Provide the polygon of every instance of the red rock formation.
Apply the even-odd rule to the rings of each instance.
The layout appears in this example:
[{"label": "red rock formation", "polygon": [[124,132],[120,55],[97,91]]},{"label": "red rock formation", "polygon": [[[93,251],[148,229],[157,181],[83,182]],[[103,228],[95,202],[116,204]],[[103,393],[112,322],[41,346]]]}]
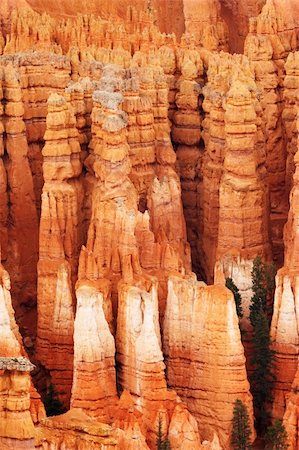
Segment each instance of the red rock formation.
[{"label": "red rock formation", "polygon": [[[12,275],[13,296],[24,342],[37,367],[37,379],[42,389],[51,379],[66,407],[71,402],[71,411],[61,417],[44,421],[37,429],[37,448],[102,448],[154,449],[159,422],[173,449],[230,448],[231,421],[234,401],[239,398],[247,404],[252,428],[252,405],[233,296],[223,287],[225,276],[231,276],[241,291],[247,321],[252,262],[257,253],[270,260],[272,245],[276,261],[282,260],[282,231],[289,205],[288,196],[297,162],[296,95],[298,73],[298,8],[295,0],[271,0],[137,0],[133,8],[127,0],[83,3],[47,0],[2,0],[0,7],[0,85],[0,236],[3,262]],[[297,172],[295,176],[285,234],[285,266],[278,274],[273,321],[271,331],[278,362],[273,417],[283,417],[286,394],[290,389],[298,364],[297,294],[298,288]],[[0,265],[0,334],[4,356],[17,358],[25,354],[11,304],[9,277]],[[16,412],[39,422],[42,412],[37,394],[31,387],[29,407],[29,376],[23,374],[25,403]],[[295,391],[289,397],[286,424],[291,434],[297,425]],[[218,53],[224,49],[242,49],[249,21],[251,17],[244,55]],[[35,325],[36,271],[38,267],[38,315],[37,346]],[[198,275],[217,285],[207,286],[191,274],[190,242],[192,250],[192,264]],[[41,212],[39,258],[37,265],[38,219]],[[13,378],[6,370],[2,375],[6,385]],[[166,376],[161,336],[164,340],[167,369]],[[118,402],[117,389],[126,390]],[[162,31],[177,33],[165,36]]]},{"label": "red rock formation", "polygon": [[[273,347],[276,352],[276,380],[274,384],[274,398],[272,416],[281,419],[285,411],[287,393],[290,391],[298,366],[299,342],[299,335],[298,328],[299,324],[298,313],[299,285],[298,232],[298,197],[299,191],[298,187],[299,175],[299,154],[298,149],[294,159],[295,164],[294,185],[290,195],[290,208],[287,222],[284,231],[285,253],[285,266],[279,270],[276,279],[276,285],[273,316],[271,327],[271,334],[273,342]],[[298,147],[298,140],[299,120],[297,114],[297,149]],[[291,414],[286,411],[286,415]],[[290,417],[288,420],[293,421]]]},{"label": "red rock formation", "polygon": [[297,138],[298,131],[296,125],[298,105],[299,56],[299,52],[294,52],[289,54],[285,64],[286,76],[285,74],[283,95],[284,103],[284,109],[282,113],[287,140],[287,148],[286,167],[285,174],[286,194],[289,194],[293,184],[293,176],[295,172],[295,156],[298,147]]},{"label": "red rock formation", "polygon": [[[4,448],[11,448],[13,442],[17,442],[18,448],[27,448],[32,445],[32,439],[34,434],[32,421],[36,424],[45,417],[45,412],[39,396],[36,391],[31,382],[29,374],[34,367],[27,359],[22,344],[22,339],[17,325],[15,320],[10,293],[11,288],[9,275],[0,264],[0,331],[1,387],[1,393],[2,403],[0,408],[1,412],[1,445]],[[19,404],[18,400],[19,396],[24,399]],[[10,439],[20,439],[21,441],[10,441]],[[17,424],[20,422],[22,425],[19,430]]]},{"label": "red rock formation", "polygon": [[[7,259],[7,255],[8,231],[7,227],[8,215],[8,205],[7,182],[7,176],[5,167],[4,162],[4,149],[3,134],[5,130],[3,122],[3,115],[4,109],[2,104],[3,94],[2,84],[1,82],[0,95],[0,244],[2,247],[1,261]],[[3,74],[2,73],[1,80],[2,81]]]},{"label": "red rock formation", "polygon": [[[193,267],[199,272],[199,256],[197,253],[197,243],[200,233],[199,229],[200,201],[199,195],[200,175],[200,171],[202,155],[202,147],[200,147],[201,133],[201,117],[199,112],[200,102],[199,98],[201,91],[200,85],[197,81],[202,74],[202,66],[196,64],[192,60],[192,55],[190,50],[186,48],[179,53],[180,57],[181,75],[178,81],[178,91],[175,98],[176,102],[177,110],[173,115],[172,140],[174,141],[180,172],[182,191],[182,197],[188,235],[188,240],[191,246]],[[187,58],[189,53],[190,59]]]},{"label": "red rock formation", "polygon": [[[295,48],[295,32],[290,24],[290,20],[275,2],[269,1],[258,18],[251,20],[251,27],[245,43],[245,54],[249,57],[251,66],[254,72],[257,84],[261,92],[261,105],[263,112],[264,131],[266,139],[266,161],[270,192],[270,220],[274,259],[282,265],[283,241],[283,229],[287,216],[289,188],[292,176],[293,156],[289,156],[286,167],[286,159],[284,130],[285,126],[288,140],[291,140],[289,122],[294,114],[289,110],[294,102],[292,98],[292,65],[290,57],[288,68],[291,77],[286,77],[286,88],[290,82],[291,90],[286,89],[286,97],[281,88],[283,83],[284,71],[284,63],[288,52]],[[283,100],[287,101],[284,109]]]},{"label": "red rock formation", "polygon": [[44,135],[46,128],[47,100],[50,94],[54,92],[62,94],[70,79],[70,64],[66,57],[49,53],[33,52],[28,52],[15,55],[14,54],[3,57],[2,61],[4,65],[12,63],[19,75],[20,85],[22,92],[22,101],[24,109],[23,119],[26,127],[26,135],[28,146],[28,157],[32,175],[35,198],[35,202],[38,214],[40,216],[41,202],[41,196],[43,184],[42,159],[42,155],[41,151],[44,144]]},{"label": "red rock formation", "polygon": [[73,409],[65,414],[55,417],[48,418],[43,421],[36,430],[36,448],[39,450],[59,449],[64,446],[70,449],[79,448],[83,450],[89,450],[95,448],[100,448],[104,450],[115,450],[119,449],[118,443],[119,439],[118,436],[121,432],[113,429],[108,424],[103,424],[88,416],[79,409]]},{"label": "red rock formation", "polygon": [[1,320],[0,324],[1,350],[0,357],[15,357],[20,356],[21,348],[19,331],[16,324],[14,316],[14,311],[12,307],[10,292],[11,287],[9,274],[4,269],[2,265],[0,265],[0,296]]},{"label": "red rock formation", "polygon": [[[158,310],[157,282],[153,279],[136,280],[133,286],[121,281],[118,286],[119,302],[117,328],[117,358],[119,366],[118,379],[122,389],[129,390],[137,407],[143,414],[143,422],[145,427],[147,439],[150,448],[155,448],[156,435],[160,420],[162,421],[164,433],[169,435],[175,443],[177,433],[179,433],[182,441],[190,439],[194,449],[200,448],[200,443],[196,421],[178,402],[180,401],[174,391],[168,391],[164,371],[163,352],[162,354]],[[185,411],[181,415],[179,411]]]},{"label": "red rock formation", "polygon": [[198,432],[198,427],[195,419],[188,411],[186,407],[182,404],[178,404],[175,409],[170,422],[168,434],[171,447],[171,449],[176,450],[183,448],[187,450],[198,449],[202,448]]},{"label": "red rock formation", "polygon": [[26,358],[18,357],[1,357],[0,358],[0,445],[3,450],[13,449],[20,450],[34,449],[34,437],[35,433],[33,424],[29,409],[30,407],[30,372],[34,367]]},{"label": "red rock formation", "polygon": [[276,287],[274,305],[274,312],[271,327],[271,335],[273,343],[273,348],[276,353],[275,357],[276,361],[276,380],[274,384],[273,394],[274,398],[272,412],[272,416],[281,420],[285,411],[286,397],[291,388],[298,366],[299,342],[298,325],[299,321],[298,318],[297,305],[298,301],[297,297],[298,283],[297,277],[290,277],[289,273],[287,269],[281,269],[276,276]]},{"label": "red rock formation", "polygon": [[80,149],[74,116],[64,97],[53,94],[49,97],[48,104],[47,129],[45,136],[46,144],[43,149],[44,162],[43,167],[45,181],[42,198],[42,209],[40,229],[40,257],[38,265],[38,330],[37,351],[40,360],[50,372],[53,383],[65,404],[69,403],[73,366],[73,285],[77,272],[79,250],[81,245],[80,226],[81,213],[79,208],[82,198],[80,183],[76,178],[81,174],[81,164],[79,159]]},{"label": "red rock formation", "polygon": [[[22,100],[22,94],[17,73],[12,66],[8,64],[3,69],[3,80],[2,84],[4,104],[3,114],[3,120],[5,136],[4,156],[6,175],[3,173],[2,184],[3,199],[9,201],[9,210],[4,206],[3,213],[7,228],[7,239],[2,256],[5,260],[5,266],[12,275],[12,291],[17,315],[22,317],[25,307],[32,308],[36,301],[36,271],[35,271],[38,247],[38,226],[33,185],[28,156],[28,148],[23,117],[24,111]],[[5,233],[1,235],[5,238]],[[10,218],[8,222],[8,213]],[[5,189],[5,181],[7,184]]]},{"label": "red rock formation", "polygon": [[249,18],[258,16],[258,15],[266,2],[266,0],[220,0],[221,6],[221,15],[228,27],[229,36],[228,41],[231,53],[243,53],[244,47],[244,42],[249,30]]},{"label": "red rock formation", "polygon": [[299,411],[298,406],[299,406],[298,402],[299,398],[298,396],[299,374],[299,370],[297,369],[292,385],[290,392],[286,397],[286,409],[285,413],[283,417],[283,423],[285,427],[287,434],[287,442],[289,450],[294,450],[298,448],[299,443],[298,434],[298,430],[299,424],[298,419]]},{"label": "red rock formation", "polygon": [[225,111],[224,119],[225,145],[224,170],[220,183],[219,198],[219,217],[217,259],[230,254],[233,249],[238,251],[240,256],[245,259],[253,259],[257,254],[267,259],[270,253],[268,231],[268,201],[267,185],[265,179],[264,154],[259,152],[259,138],[258,134],[259,120],[254,102],[254,98],[245,83],[237,79],[232,82],[227,95],[224,107]]},{"label": "red rock formation", "polygon": [[[202,227],[202,237],[198,244],[203,253],[201,265],[205,270],[208,281],[212,281],[215,262],[223,255],[235,255],[251,260],[258,254],[269,257],[270,252],[268,240],[268,213],[267,184],[265,178],[265,158],[263,144],[263,135],[261,131],[260,111],[256,96],[256,88],[248,61],[245,57],[237,55],[232,56],[223,53],[210,58],[208,75],[210,80],[204,89],[205,99],[203,105],[206,115],[203,123],[206,148],[202,170],[203,174]],[[254,230],[248,228],[248,215],[253,213]],[[242,162],[245,156],[247,163],[241,166],[237,161],[239,157]],[[251,212],[247,211],[249,201],[251,206]],[[236,196],[239,200],[233,200],[230,196]],[[251,276],[247,282],[251,285]]]},{"label": "red rock formation", "polygon": [[220,4],[218,0],[210,0],[206,1],[202,0],[199,1],[195,0],[184,0],[184,10],[186,27],[186,31],[195,36],[197,43],[210,50],[227,50],[228,32],[226,25],[220,15]]},{"label": "red rock formation", "polygon": [[164,347],[169,385],[174,388],[187,405],[189,410],[197,420],[200,432],[202,437],[211,439],[215,430],[219,437],[221,445],[225,448],[230,448],[230,438],[232,414],[234,402],[238,398],[247,405],[249,413],[251,430],[253,430],[253,415],[252,398],[250,393],[245,366],[245,360],[233,296],[222,286],[207,286],[203,283],[197,282],[194,277],[170,277],[168,285],[168,296],[164,324]]},{"label": "red rock formation", "polygon": [[105,422],[111,421],[112,409],[115,406],[117,397],[116,388],[115,360],[114,362],[115,348],[114,339],[109,328],[108,322],[105,317],[105,309],[104,302],[108,300],[106,298],[107,283],[94,285],[81,282],[76,289],[77,305],[77,309],[74,330],[74,375],[72,388],[71,409],[80,409],[89,415],[96,417]]},{"label": "red rock formation", "polygon": [[114,413],[114,421],[113,425],[118,428],[119,428],[125,431],[121,436],[119,440],[119,445],[123,448],[127,448],[133,450],[137,449],[144,450],[148,450],[149,448],[146,443],[144,434],[145,432],[143,422],[143,418],[142,414],[135,407],[134,400],[128,391],[123,391],[118,404],[117,409]]}]

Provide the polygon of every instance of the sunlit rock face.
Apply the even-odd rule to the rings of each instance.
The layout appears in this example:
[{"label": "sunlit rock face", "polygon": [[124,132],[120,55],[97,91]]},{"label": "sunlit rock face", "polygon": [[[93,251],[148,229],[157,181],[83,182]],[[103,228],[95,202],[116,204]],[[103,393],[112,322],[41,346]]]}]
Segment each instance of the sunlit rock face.
[{"label": "sunlit rock face", "polygon": [[[155,450],[158,432],[175,450],[230,449],[234,401],[240,398],[247,407],[252,435],[255,439],[253,408],[246,370],[252,353],[251,330],[248,317],[252,290],[251,273],[255,256],[278,265],[271,331],[277,367],[270,416],[284,420],[291,448],[297,447],[298,303],[299,282],[298,215],[298,51],[299,9],[297,0],[140,0],[83,1],[3,0],[0,5],[0,248],[0,448],[61,449],[65,448]],[[244,315],[239,324],[232,293],[224,287],[226,277],[231,277],[241,292]],[[46,391],[54,393],[51,401],[63,415],[46,418],[38,391],[50,411]],[[240,328],[246,331],[241,340]]]},{"label": "sunlit rock face", "polygon": [[[285,265],[278,272],[276,279],[276,285],[273,316],[271,327],[273,346],[276,352],[276,366],[277,378],[274,387],[274,398],[272,416],[280,419],[283,417],[289,432],[290,444],[291,448],[296,448],[297,442],[296,422],[298,418],[298,413],[296,408],[297,398],[296,387],[298,380],[298,355],[299,347],[298,318],[299,282],[298,259],[298,196],[299,144],[298,138],[299,126],[299,119],[297,114],[295,125],[294,133],[296,137],[297,150],[294,157],[294,162],[295,170],[293,178],[293,187],[290,194],[290,207],[287,222],[284,229],[285,255]],[[296,104],[298,105],[298,96]]]},{"label": "sunlit rock face", "polygon": [[[190,411],[198,421],[200,433],[205,438],[211,438],[216,430],[221,443],[225,448],[229,448],[230,442],[231,421],[233,406],[236,398],[240,398],[247,406],[250,416],[250,423],[253,431],[253,418],[252,399],[249,389],[245,365],[244,349],[243,349],[233,296],[226,288],[219,285],[207,286],[203,283],[198,282],[192,277],[170,277],[168,284],[168,295],[164,326],[164,346],[169,384],[174,388],[186,403]],[[212,410],[212,414],[207,413]]]}]

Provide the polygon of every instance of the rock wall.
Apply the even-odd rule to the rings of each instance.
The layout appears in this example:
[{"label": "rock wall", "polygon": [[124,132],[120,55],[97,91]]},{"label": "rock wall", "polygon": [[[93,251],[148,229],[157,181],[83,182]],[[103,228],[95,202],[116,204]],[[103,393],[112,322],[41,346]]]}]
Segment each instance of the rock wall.
[{"label": "rock wall", "polygon": [[[299,285],[298,268],[298,250],[297,252],[298,232],[297,218],[298,216],[298,203],[297,199],[298,193],[298,150],[297,151],[294,158],[295,170],[293,181],[293,187],[290,196],[290,208],[287,222],[284,229],[285,255],[285,264],[283,268],[279,270],[276,279],[276,285],[274,305],[274,310],[271,327],[271,333],[273,341],[273,347],[276,352],[276,365],[277,379],[274,386],[274,398],[272,415],[280,419],[287,416],[286,422],[288,427],[293,427],[296,414],[292,419],[290,416],[290,411],[294,397],[296,400],[296,395],[288,394],[291,389],[296,385],[298,362],[299,336],[298,331],[298,289]],[[297,119],[295,123],[296,141],[298,149],[298,138],[299,122],[297,113]],[[291,433],[290,440],[294,449],[294,438],[293,430],[290,430]]]},{"label": "rock wall", "polygon": [[[0,230],[1,259],[0,276],[0,359],[3,363],[0,403],[2,447],[17,445],[21,448],[91,448],[155,449],[158,428],[174,449],[230,449],[234,400],[241,399],[248,408],[252,442],[255,438],[253,410],[245,364],[249,362],[251,337],[248,323],[252,262],[258,254],[268,263],[274,258],[280,269],[277,275],[271,333],[277,361],[272,418],[283,418],[294,446],[297,423],[296,376],[298,361],[297,293],[298,289],[297,201],[298,17],[296,0],[283,0],[283,9],[277,0],[172,0],[167,2],[138,0],[132,7],[126,0],[68,4],[64,1],[6,0],[0,4]],[[44,411],[29,376],[30,362],[23,372],[20,358],[29,356],[36,367],[31,376],[42,395],[52,385],[68,413],[43,420]],[[223,285],[229,275],[241,291],[244,316],[240,326],[248,331],[242,344],[233,296]],[[15,392],[23,393],[24,403],[15,402]],[[10,426],[18,416],[23,426]],[[19,362],[11,368],[11,358]],[[12,408],[4,405],[8,397]]]},{"label": "rock wall", "polygon": [[207,286],[202,282],[197,282],[194,277],[170,277],[168,284],[168,294],[164,325],[164,347],[169,385],[174,388],[187,405],[190,411],[197,419],[201,435],[206,439],[212,440],[214,432],[217,432],[222,448],[230,448],[231,419],[234,402],[238,397],[247,406],[250,419],[250,425],[254,438],[252,397],[249,390],[245,365],[245,360],[236,311],[232,294],[225,288],[219,285]]}]

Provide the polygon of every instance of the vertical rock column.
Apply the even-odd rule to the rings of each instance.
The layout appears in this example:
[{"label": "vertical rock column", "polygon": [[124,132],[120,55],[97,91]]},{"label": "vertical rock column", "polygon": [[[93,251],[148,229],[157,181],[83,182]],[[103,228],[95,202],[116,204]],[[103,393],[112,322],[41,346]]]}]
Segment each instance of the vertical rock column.
[{"label": "vertical rock column", "polygon": [[128,114],[128,143],[130,148],[129,153],[130,159],[132,166],[130,177],[138,193],[139,201],[138,199],[139,209],[143,212],[147,207],[147,192],[155,173],[155,164],[156,160],[155,147],[154,119],[152,101],[149,95],[145,93],[140,95],[140,80],[138,69],[131,69],[129,76],[125,81],[123,110]]},{"label": "vertical rock column", "polygon": [[25,310],[24,305],[29,309],[34,309],[36,300],[36,268],[38,253],[38,222],[36,210],[33,183],[28,157],[28,149],[25,126],[23,118],[24,110],[22,99],[22,95],[17,72],[11,65],[7,64],[4,69],[3,94],[5,101],[3,122],[6,135],[5,146],[5,167],[7,175],[8,197],[10,204],[8,230],[7,257],[5,264],[6,268],[12,275],[12,290],[16,313],[22,325],[26,324]]},{"label": "vertical rock column", "polygon": [[44,409],[39,396],[31,383],[29,372],[33,370],[34,366],[23,356],[25,355],[19,330],[15,320],[10,293],[11,286],[8,272],[0,264],[0,420],[0,444],[2,449],[11,448],[22,449],[33,448],[33,438],[34,434],[33,425],[45,416]]},{"label": "vertical rock column", "polygon": [[6,450],[12,449],[19,450],[35,450],[34,439],[35,434],[34,427],[30,413],[30,372],[34,367],[26,358],[20,357],[4,357],[0,356],[0,443],[1,449]]},{"label": "vertical rock column", "polygon": [[266,160],[269,180],[271,213],[271,231],[273,247],[273,255],[280,266],[283,262],[283,227],[287,219],[288,203],[288,198],[292,182],[293,168],[292,154],[287,154],[286,150],[289,139],[289,126],[288,122],[290,118],[289,111],[283,111],[285,100],[287,108],[288,98],[284,98],[283,86],[286,70],[290,70],[290,65],[287,69],[286,61],[289,53],[297,50],[297,35],[298,23],[297,2],[292,0],[267,0],[260,14],[249,21],[249,32],[245,41],[245,53],[249,58],[256,77],[257,84],[261,91],[261,103],[263,111],[263,124],[265,129],[266,145]]},{"label": "vertical rock column", "polygon": [[118,286],[119,302],[117,328],[117,359],[119,368],[118,379],[121,387],[130,392],[137,408],[143,415],[143,424],[150,449],[155,449],[157,431],[159,427],[159,421],[161,421],[164,432],[169,435],[169,440],[175,443],[178,432],[182,442],[189,442],[194,450],[200,449],[200,444],[197,423],[177,396],[176,392],[167,389],[164,360],[162,352],[159,319],[157,279],[148,277],[135,278],[133,285],[121,281]]},{"label": "vertical rock column", "polygon": [[2,82],[4,75],[3,69],[1,66],[0,71],[0,246],[2,250],[1,255],[0,263],[7,259],[8,232],[8,209],[7,176],[5,167],[4,162],[4,140],[3,142],[4,124],[3,119],[4,107],[2,103],[3,99],[3,93]]},{"label": "vertical rock column", "polygon": [[[271,326],[271,334],[273,342],[273,348],[276,353],[276,380],[274,384],[274,399],[272,413],[273,417],[282,419],[287,403],[287,411],[295,398],[297,403],[297,395],[295,391],[291,396],[290,404],[286,400],[292,385],[295,386],[297,382],[293,382],[298,366],[299,344],[299,228],[298,224],[299,210],[299,150],[294,156],[295,172],[293,179],[294,184],[290,196],[290,208],[287,222],[284,229],[285,257],[285,264],[283,268],[278,271],[276,278],[276,285],[273,316]],[[297,148],[299,149],[298,135],[299,127],[299,117],[297,114],[296,129],[296,134]],[[297,96],[297,106],[299,99]],[[291,412],[286,412],[287,416]],[[293,421],[290,417],[288,420]]]},{"label": "vertical rock column", "polygon": [[116,388],[115,359],[115,346],[114,339],[105,316],[105,306],[104,302],[107,301],[103,293],[105,290],[105,282],[101,287],[101,283],[93,284],[81,280],[76,288],[77,306],[74,330],[74,373],[72,389],[71,408],[79,408],[91,416],[97,417],[97,419],[106,422],[110,422],[117,399]]},{"label": "vertical rock column", "polygon": [[236,55],[232,56],[227,54],[213,54],[209,60],[208,81],[203,90],[204,97],[203,108],[205,112],[205,117],[202,123],[203,129],[202,133],[205,144],[205,150],[203,158],[202,171],[203,182],[202,185],[202,217],[201,221],[202,237],[198,243],[198,253],[201,259],[201,266],[205,271],[206,279],[209,283],[213,281],[214,267],[216,260],[216,255],[218,235],[219,217],[219,193],[220,181],[222,176],[225,153],[225,124],[223,103],[227,92],[229,89],[229,79],[233,66],[238,67],[239,71],[247,70],[248,62],[243,56]]},{"label": "vertical rock column", "polygon": [[295,161],[294,159],[298,148],[297,143],[297,135],[298,133],[296,124],[298,109],[298,100],[299,68],[299,52],[293,52],[288,55],[285,65],[286,74],[284,80],[284,89],[283,91],[284,107],[282,114],[287,140],[286,171],[285,172],[286,194],[289,194],[293,184],[293,178],[295,171]]},{"label": "vertical rock column", "polygon": [[80,175],[82,167],[79,159],[80,149],[74,116],[64,97],[57,94],[53,94],[49,97],[48,104],[47,129],[45,135],[46,144],[43,149],[43,155],[44,159],[43,168],[45,182],[42,197],[42,210],[40,228],[40,249],[38,267],[38,320],[37,353],[40,361],[50,371],[51,379],[63,402],[68,405],[70,397],[73,367],[73,335],[74,309],[73,288],[76,277],[80,244],[80,210],[79,205],[83,203],[80,184],[76,179]]},{"label": "vertical rock column", "polygon": [[[219,220],[216,259],[222,261],[225,275],[233,278],[239,288],[243,288],[244,328],[248,328],[249,307],[251,280],[250,270],[254,258],[259,255],[265,260],[269,260],[271,256],[271,247],[269,241],[269,193],[266,175],[265,156],[262,137],[260,130],[259,104],[256,98],[256,92],[253,85],[249,91],[248,85],[243,82],[241,76],[235,73],[224,103],[225,113],[224,117],[225,147],[225,154],[223,166],[223,173],[220,181],[219,196]],[[247,282],[247,292],[244,292],[244,282]],[[246,270],[247,266],[247,281],[245,276]]]},{"label": "vertical rock column", "polygon": [[[115,351],[115,343],[107,322],[111,321],[111,280],[115,289],[115,284],[122,274],[125,279],[131,280],[138,260],[136,248],[134,244],[134,223],[137,206],[136,190],[128,177],[130,166],[126,136],[126,115],[118,108],[123,99],[122,94],[104,90],[94,92],[93,97],[94,106],[92,114],[93,150],[93,166],[97,179],[93,190],[91,218],[86,246],[81,249],[78,282],[76,287],[77,305],[74,339],[75,356],[74,361],[74,377],[71,404],[72,408],[82,408],[87,414],[99,417],[106,421],[111,420],[112,410],[116,405],[117,396],[116,392]],[[113,308],[117,309],[117,297]]]},{"label": "vertical rock column", "polygon": [[199,96],[201,91],[200,86],[196,81],[200,74],[196,66],[191,59],[187,60],[183,64],[181,69],[182,73],[178,81],[179,90],[176,96],[176,105],[178,109],[173,116],[172,139],[175,143],[177,160],[179,167],[182,190],[182,197],[188,235],[188,240],[191,246],[193,267],[198,273],[200,270],[199,255],[197,255],[197,242],[200,237],[200,218],[200,200],[199,195],[200,169],[202,154],[199,145],[201,137],[201,118],[199,110]]},{"label": "vertical rock column", "polygon": [[185,278],[173,276],[169,278],[167,304],[164,323],[164,348],[169,386],[175,389],[178,394],[186,403],[191,414],[197,419],[200,432],[203,438],[212,438],[215,431],[218,435],[222,446],[226,449],[231,448],[230,441],[234,403],[236,399],[242,400],[247,406],[250,419],[250,425],[254,439],[252,397],[249,391],[249,385],[246,373],[244,351],[242,344],[234,300],[232,294],[225,288],[219,285],[207,286],[201,282],[197,282],[193,275]]}]

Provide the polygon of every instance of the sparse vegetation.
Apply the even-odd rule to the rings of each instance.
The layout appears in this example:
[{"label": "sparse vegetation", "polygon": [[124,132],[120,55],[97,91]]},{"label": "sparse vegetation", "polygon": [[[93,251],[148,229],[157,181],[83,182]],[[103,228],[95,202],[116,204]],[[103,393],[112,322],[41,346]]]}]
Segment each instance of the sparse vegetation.
[{"label": "sparse vegetation", "polygon": [[233,279],[231,278],[226,278],[226,287],[230,290],[231,290],[234,296],[236,306],[237,314],[239,318],[242,318],[243,316],[242,299],[238,288],[233,281]]},{"label": "sparse vegetation", "polygon": [[265,436],[266,444],[266,449],[281,450],[285,450],[288,448],[287,439],[287,433],[283,424],[280,420],[275,420],[274,424],[268,428],[268,429]]},{"label": "sparse vegetation", "polygon": [[269,424],[269,417],[268,408],[269,404],[272,400],[272,387],[275,380],[274,369],[275,365],[274,356],[274,352],[271,348],[269,321],[267,313],[267,301],[272,292],[271,277],[267,268],[272,266],[266,266],[262,261],[260,257],[256,257],[253,264],[252,274],[253,296],[251,300],[250,311],[250,321],[253,328],[253,347],[254,347],[252,360],[253,368],[253,372],[250,377],[251,389],[253,397],[256,421],[256,426],[258,434],[264,434]]},{"label": "sparse vegetation", "polygon": [[53,385],[54,384],[50,384],[47,389],[47,391],[43,398],[42,397],[43,402],[46,412],[47,416],[53,416],[62,414],[66,411],[63,405],[59,399],[58,394]]},{"label": "sparse vegetation", "polygon": [[231,443],[232,441],[232,448],[235,450],[247,450],[251,449],[251,431],[249,421],[249,417],[248,413],[247,408],[241,400],[237,399],[234,404],[233,417],[232,421],[233,423]]},{"label": "sparse vegetation", "polygon": [[162,427],[162,419],[160,415],[159,418],[158,429],[156,435],[157,437],[156,442],[157,450],[171,450],[171,448],[170,443],[168,439],[164,437]]}]

